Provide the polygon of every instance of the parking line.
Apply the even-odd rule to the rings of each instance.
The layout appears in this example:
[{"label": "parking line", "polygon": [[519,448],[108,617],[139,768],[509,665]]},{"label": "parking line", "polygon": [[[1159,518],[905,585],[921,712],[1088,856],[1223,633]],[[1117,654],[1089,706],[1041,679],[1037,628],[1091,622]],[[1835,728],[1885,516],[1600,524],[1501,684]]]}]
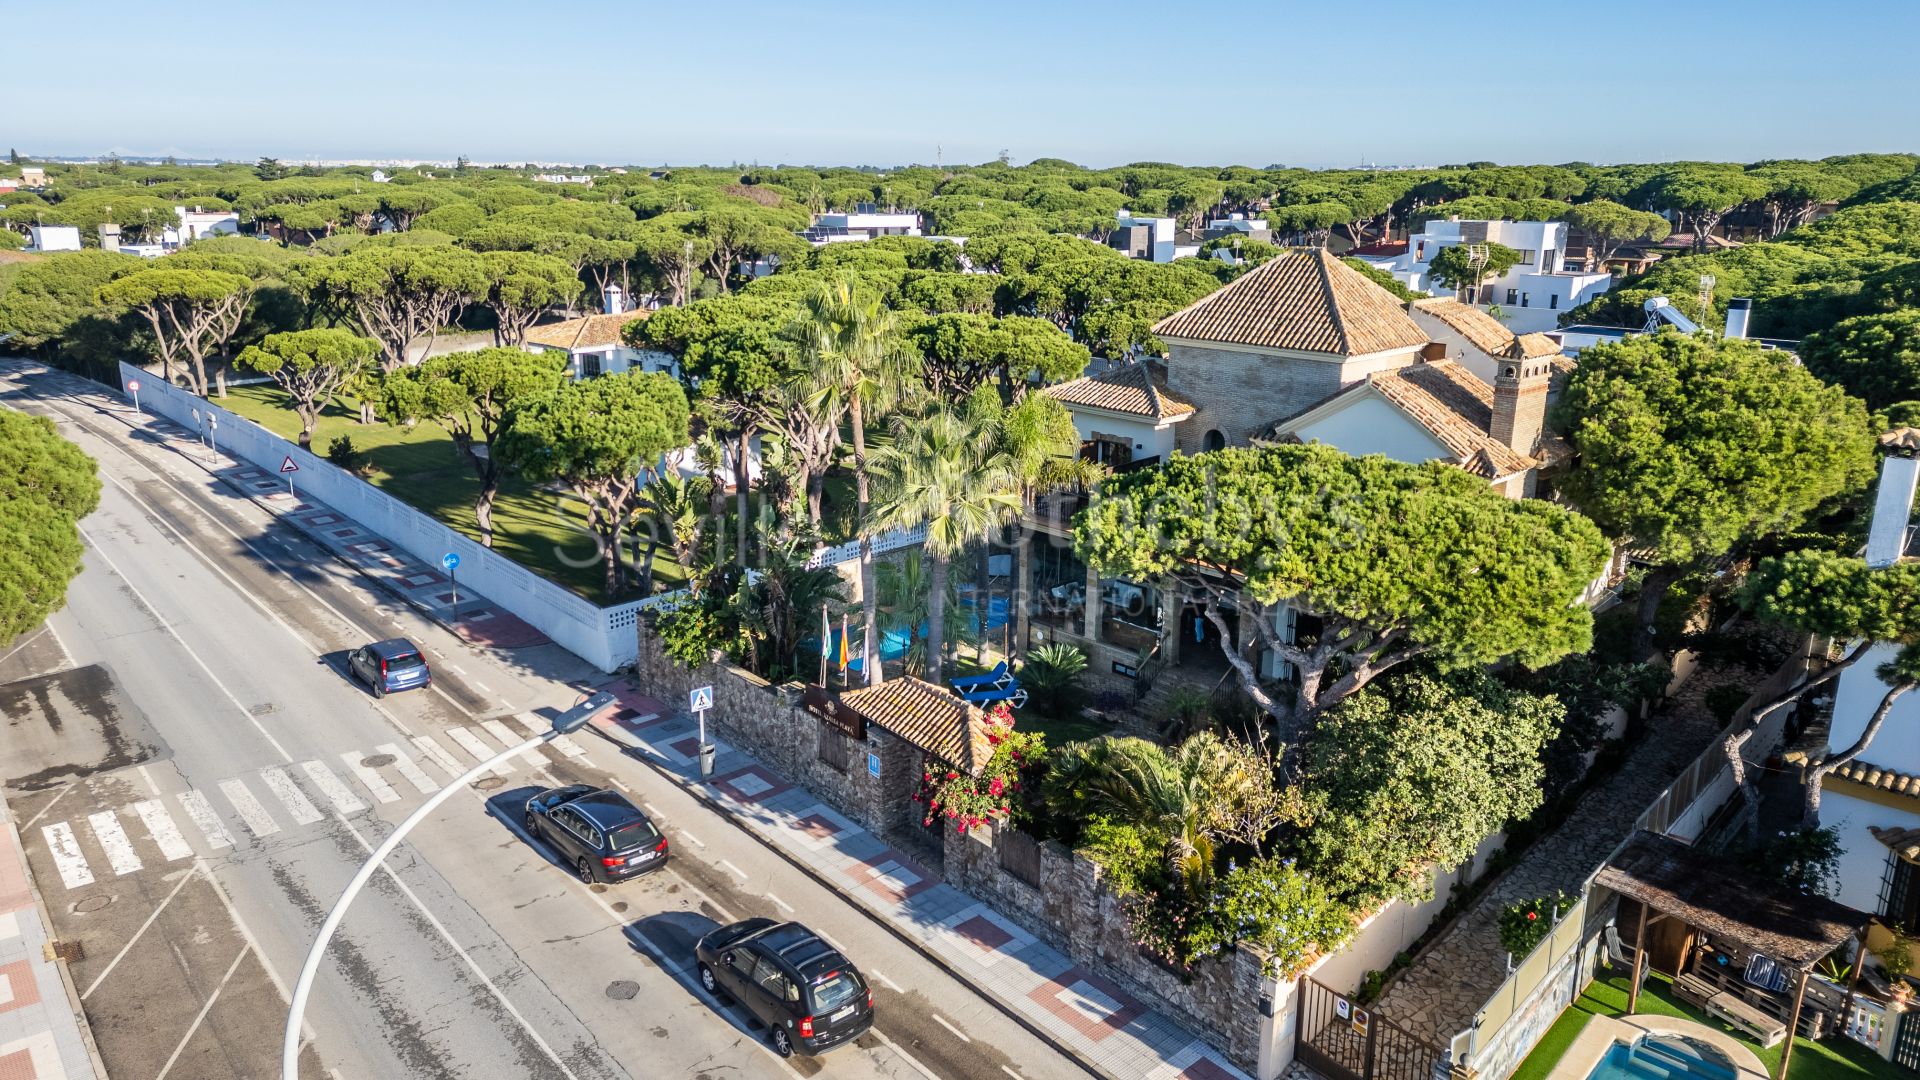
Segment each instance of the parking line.
[{"label": "parking line", "polygon": [[70,781],[62,786],[60,791],[29,819],[19,827],[22,829],[29,828],[50,810],[52,806],[73,789],[75,783]]},{"label": "parking line", "polygon": [[745,881],[750,880],[749,875],[729,861],[723,858],[719,860],[719,864],[740,877]]},{"label": "parking line", "polygon": [[60,876],[66,888],[70,890],[93,884],[94,878],[80,849],[71,826],[63,821],[42,828],[43,834]]},{"label": "parking line", "polygon": [[373,795],[380,803],[391,803],[399,800],[399,796],[382,776],[362,763],[363,755],[356,751],[348,751],[338,755],[351,772]]},{"label": "parking line", "polygon": [[[515,735],[502,721],[496,719],[482,720],[480,726],[501,743],[503,747],[513,747],[525,741],[523,737]],[[515,755],[537,770],[549,764],[548,760],[535,749],[530,748]]]},{"label": "parking line", "polygon": [[[486,762],[496,755],[470,728],[456,727],[448,729],[447,735],[473,758],[476,763]],[[506,777],[515,767],[510,760],[495,765],[491,770],[495,776]],[[462,775],[466,770],[454,771],[455,776]]]},{"label": "parking line", "polygon": [[109,810],[88,814],[88,820],[91,830],[102,847],[116,876],[124,876],[142,870],[142,863],[134,851],[131,840],[119,823],[114,811]]},{"label": "parking line", "polygon": [[395,758],[395,767],[421,794],[429,794],[439,789],[440,785],[434,781],[405,753],[392,743],[376,745],[376,751]]},{"label": "parking line", "polygon": [[206,1001],[154,1080],[164,1080],[187,1045],[195,1035],[220,994],[231,980],[241,962],[252,948],[251,944],[246,943]]},{"label": "parking line", "polygon": [[256,837],[265,837],[279,832],[278,824],[257,800],[243,782],[237,779],[221,780],[219,786],[242,820],[247,829]]},{"label": "parking line", "polygon": [[796,910],[790,905],[773,893],[767,891],[766,897],[788,913],[792,913]]},{"label": "parking line", "polygon": [[697,837],[682,828],[681,833],[683,838],[690,841],[700,847],[704,849],[707,845]]},{"label": "parking line", "polygon": [[168,862],[193,856],[193,850],[159,800],[148,800],[134,803],[131,808],[142,821]]},{"label": "parking line", "polygon": [[958,1028],[936,1012],[928,1013],[934,1021],[964,1042],[971,1043],[972,1039],[962,1032]]},{"label": "parking line", "polygon": [[894,993],[905,993],[904,989],[897,983],[882,972],[874,970],[865,970],[864,973],[872,975],[890,988]]},{"label": "parking line", "polygon": [[234,841],[203,794],[196,790],[190,789],[179,793],[176,797],[207,841],[209,846],[217,850],[233,847]]},{"label": "parking line", "polygon": [[289,775],[281,767],[266,767],[258,771],[267,786],[286,808],[297,825],[303,826],[320,821],[324,816],[300,790]]},{"label": "parking line", "polygon": [[1015,1080],[1027,1080],[1023,1076],[1011,1068],[1005,1065],[1000,1066],[1002,1071]]},{"label": "parking line", "polygon": [[186,884],[200,874],[200,866],[196,864],[184,870],[179,881],[163,900],[150,914],[134,934],[125,943],[109,963],[79,995],[82,1000],[86,999],[110,974]]},{"label": "parking line", "polygon": [[452,777],[458,777],[465,771],[452,756],[448,754],[440,744],[430,736],[414,736],[410,740],[423,756]]},{"label": "parking line", "polygon": [[322,763],[316,760],[301,762],[302,769],[341,814],[357,813],[368,807]]}]

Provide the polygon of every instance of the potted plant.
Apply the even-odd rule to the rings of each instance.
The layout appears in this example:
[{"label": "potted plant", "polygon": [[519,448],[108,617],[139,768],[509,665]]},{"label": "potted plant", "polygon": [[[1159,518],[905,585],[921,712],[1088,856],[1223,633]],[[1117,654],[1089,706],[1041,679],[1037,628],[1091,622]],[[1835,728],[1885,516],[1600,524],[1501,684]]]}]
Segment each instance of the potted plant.
[{"label": "potted plant", "polygon": [[1881,949],[1878,955],[1889,978],[1891,995],[1895,1002],[1905,1004],[1913,995],[1913,986],[1905,980],[1913,966],[1913,941],[1900,927],[1890,926],[1891,941]]}]

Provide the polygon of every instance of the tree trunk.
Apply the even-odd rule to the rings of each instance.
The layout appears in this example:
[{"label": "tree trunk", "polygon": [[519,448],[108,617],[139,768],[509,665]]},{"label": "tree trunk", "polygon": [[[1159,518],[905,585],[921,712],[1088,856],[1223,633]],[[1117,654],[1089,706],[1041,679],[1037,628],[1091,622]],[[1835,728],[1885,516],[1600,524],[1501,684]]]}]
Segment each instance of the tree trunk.
[{"label": "tree trunk", "polygon": [[949,569],[949,557],[929,551],[927,555],[930,567],[929,580],[931,590],[928,602],[929,619],[926,639],[924,676],[927,682],[939,686],[943,684],[944,619]]},{"label": "tree trunk", "polygon": [[498,489],[498,483],[482,487],[475,505],[476,524],[480,534],[480,542],[485,547],[491,548],[493,544],[492,512],[494,500]]},{"label": "tree trunk", "polygon": [[363,425],[373,425],[376,421],[373,402],[370,398],[361,398],[359,410],[359,422]]},{"label": "tree trunk", "polygon": [[1239,678],[1242,687],[1260,708],[1275,722],[1283,754],[1292,755],[1300,742],[1296,734],[1304,728],[1304,721],[1314,713],[1312,704],[1317,696],[1319,684],[1324,673],[1322,669],[1310,670],[1298,664],[1301,680],[1300,692],[1296,704],[1291,708],[1271,696],[1259,684],[1258,675],[1251,662],[1241,649],[1231,647],[1232,636],[1214,598],[1209,593],[1204,605],[1204,614],[1220,638],[1223,655]]},{"label": "tree trunk", "polygon": [[317,424],[318,410],[309,404],[298,408],[297,413],[301,421],[301,429],[298,436],[298,445],[303,449],[311,450],[312,438],[312,433]]},{"label": "tree trunk", "polygon": [[988,637],[988,626],[990,618],[991,585],[990,564],[993,545],[991,530],[981,538],[978,562],[976,567],[975,626],[978,635],[975,643],[976,661],[983,661]]},{"label": "tree trunk", "polygon": [[736,511],[737,515],[736,532],[737,555],[740,566],[748,566],[748,502],[750,482],[750,474],[748,460],[751,430],[749,425],[743,424],[737,435],[734,467],[736,491]]},{"label": "tree trunk", "polygon": [[643,597],[653,595],[654,571],[654,566],[659,546],[657,538],[649,537],[647,549],[641,566],[639,590]]},{"label": "tree trunk", "polygon": [[[866,628],[877,628],[878,599],[869,518],[869,479],[867,471],[863,408],[857,394],[851,399],[849,411],[854,449],[856,492],[856,528],[860,545],[860,581],[863,615]],[[868,686],[876,682],[876,657],[870,652],[867,644],[875,635],[863,634],[863,670]],[[943,601],[945,596],[941,595],[936,598]]]},{"label": "tree trunk", "polygon": [[617,524],[609,528],[602,526],[600,534],[605,569],[604,590],[606,598],[610,601],[617,598],[624,584],[624,563],[620,554],[621,531]]},{"label": "tree trunk", "polygon": [[228,397],[227,387],[226,370],[224,365],[216,369],[215,376],[218,397],[223,400]]},{"label": "tree trunk", "polygon": [[1802,827],[1808,829],[1819,828],[1819,807],[1824,779],[1830,773],[1851,762],[1869,747],[1897,701],[1918,684],[1908,682],[1889,686],[1877,708],[1854,744],[1839,754],[1830,754],[1809,769],[1805,779]]},{"label": "tree trunk", "polygon": [[809,472],[805,481],[805,487],[807,506],[810,522],[817,527],[822,523],[825,470]]},{"label": "tree trunk", "polygon": [[1013,624],[1013,639],[1010,651],[1017,662],[1024,663],[1027,655],[1030,621],[1032,560],[1031,553],[1033,530],[1023,523],[1019,529],[1014,582],[1010,591],[1010,618]]}]

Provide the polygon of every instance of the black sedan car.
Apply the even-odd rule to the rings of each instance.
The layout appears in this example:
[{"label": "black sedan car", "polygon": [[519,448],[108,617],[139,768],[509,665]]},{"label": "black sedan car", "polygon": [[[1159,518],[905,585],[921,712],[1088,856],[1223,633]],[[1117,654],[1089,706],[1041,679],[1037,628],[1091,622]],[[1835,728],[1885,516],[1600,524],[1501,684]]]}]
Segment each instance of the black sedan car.
[{"label": "black sedan car", "polygon": [[768,1025],[771,1047],[784,1058],[797,1051],[812,1056],[858,1037],[872,1027],[874,1019],[871,990],[853,964],[831,944],[798,923],[753,918],[713,930],[698,941],[695,950],[701,984],[711,994],[736,1000],[759,1021]]},{"label": "black sedan car", "polygon": [[526,802],[525,823],[530,834],[550,846],[586,882],[614,882],[664,867],[669,857],[669,842],[652,821],[620,792],[581,785],[572,785],[543,791]]}]

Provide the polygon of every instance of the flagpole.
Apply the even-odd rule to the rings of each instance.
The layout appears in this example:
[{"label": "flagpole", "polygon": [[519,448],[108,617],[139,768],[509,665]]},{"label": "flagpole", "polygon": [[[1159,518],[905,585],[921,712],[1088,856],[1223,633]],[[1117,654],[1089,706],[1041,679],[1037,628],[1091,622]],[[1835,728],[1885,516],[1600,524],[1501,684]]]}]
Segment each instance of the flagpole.
[{"label": "flagpole", "polygon": [[868,623],[863,630],[863,671],[866,686],[876,685],[875,669],[878,665],[873,640],[873,629],[872,624]]},{"label": "flagpole", "polygon": [[820,649],[820,671],[819,682],[822,687],[827,686],[828,676],[828,662],[832,646],[831,639],[831,630],[828,613],[828,605],[823,602],[821,611],[822,615],[822,629]]},{"label": "flagpole", "polygon": [[843,610],[840,638],[840,667],[843,686],[848,685],[850,680],[847,674],[850,660],[849,655],[847,625],[847,615]]}]

